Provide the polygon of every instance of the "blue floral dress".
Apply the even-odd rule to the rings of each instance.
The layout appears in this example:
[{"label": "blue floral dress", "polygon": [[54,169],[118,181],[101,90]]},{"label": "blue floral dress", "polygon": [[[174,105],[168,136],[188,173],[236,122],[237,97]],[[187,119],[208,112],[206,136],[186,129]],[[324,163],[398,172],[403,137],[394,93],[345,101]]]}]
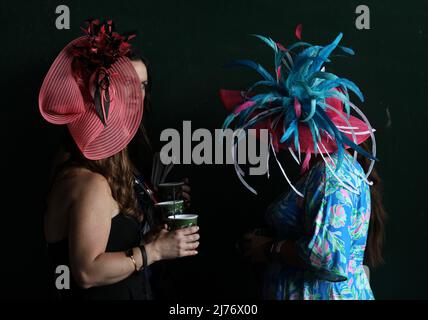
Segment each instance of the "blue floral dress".
[{"label": "blue floral dress", "polygon": [[[371,204],[369,185],[362,179],[364,171],[351,155],[347,154],[339,171],[330,170],[323,160],[313,166],[309,173],[295,185],[304,194],[304,198],[299,197],[295,192],[291,191],[272,204],[267,211],[267,221],[276,232],[277,239],[282,240],[288,239],[294,241],[298,254],[307,263],[308,268],[304,270],[285,265],[281,265],[277,262],[269,265],[267,270],[264,288],[264,295],[266,299],[275,299],[284,300],[295,299],[314,300],[359,299],[366,300],[374,298],[371,288],[363,267],[363,262],[369,224]],[[358,194],[347,189],[336,177],[346,181],[357,189]],[[333,154],[327,162],[332,168],[337,162],[337,154]]]}]

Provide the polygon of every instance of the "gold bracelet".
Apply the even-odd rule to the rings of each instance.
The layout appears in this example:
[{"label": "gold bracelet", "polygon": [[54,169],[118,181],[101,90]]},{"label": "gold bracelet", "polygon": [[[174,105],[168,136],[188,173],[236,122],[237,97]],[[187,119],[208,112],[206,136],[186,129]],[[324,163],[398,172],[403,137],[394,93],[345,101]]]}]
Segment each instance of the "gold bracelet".
[{"label": "gold bracelet", "polygon": [[138,272],[137,264],[133,255],[130,255],[129,257],[132,261],[134,265],[135,271],[136,272]]}]

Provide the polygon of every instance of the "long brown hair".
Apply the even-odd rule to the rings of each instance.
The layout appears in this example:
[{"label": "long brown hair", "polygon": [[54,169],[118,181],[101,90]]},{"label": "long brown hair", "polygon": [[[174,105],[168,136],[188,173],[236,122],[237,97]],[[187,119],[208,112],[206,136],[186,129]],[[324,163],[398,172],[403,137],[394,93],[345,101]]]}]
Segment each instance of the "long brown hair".
[{"label": "long brown hair", "polygon": [[59,162],[55,169],[53,180],[60,174],[73,167],[84,168],[101,175],[106,178],[110,188],[112,196],[118,204],[120,211],[128,216],[139,217],[141,214],[136,197],[134,193],[134,174],[135,168],[129,156],[127,148],[108,158],[99,160],[90,160],[85,158],[78,149],[68,131],[64,128],[65,130],[63,134],[61,149],[59,153]]},{"label": "long brown hair", "polygon": [[[372,171],[368,179],[374,183],[370,188],[371,196],[371,211],[368,234],[367,244],[365,254],[365,259],[367,264],[372,267],[375,267],[385,262],[382,255],[382,249],[385,238],[385,233],[384,231],[387,214],[384,207],[382,199],[383,187],[381,178],[375,166]],[[358,161],[365,171],[367,171],[370,165],[370,160],[364,156],[358,155]],[[367,151],[371,152],[371,150],[368,142],[365,142],[359,145]]]}]

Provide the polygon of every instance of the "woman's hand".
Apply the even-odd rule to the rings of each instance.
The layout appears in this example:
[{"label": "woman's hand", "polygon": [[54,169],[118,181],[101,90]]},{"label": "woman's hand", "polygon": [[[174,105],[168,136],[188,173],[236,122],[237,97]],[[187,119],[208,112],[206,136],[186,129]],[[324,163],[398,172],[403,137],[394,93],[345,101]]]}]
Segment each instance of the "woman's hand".
[{"label": "woman's hand", "polygon": [[198,233],[199,227],[197,226],[186,228],[172,231],[168,231],[167,228],[163,228],[154,239],[154,240],[146,245],[149,262],[150,263],[161,260],[169,259],[173,259],[181,257],[192,256],[196,255],[200,237]]},{"label": "woman's hand", "polygon": [[243,253],[245,257],[250,258],[251,261],[255,263],[263,263],[267,261],[267,255],[266,255],[268,248],[267,247],[272,244],[273,239],[269,237],[256,235],[255,231],[244,235],[244,240],[242,245]]},{"label": "woman's hand", "polygon": [[156,240],[159,236],[162,229],[167,228],[164,226],[160,225],[156,225],[146,233],[145,233],[141,242],[141,244],[147,245],[147,244],[152,242]]}]

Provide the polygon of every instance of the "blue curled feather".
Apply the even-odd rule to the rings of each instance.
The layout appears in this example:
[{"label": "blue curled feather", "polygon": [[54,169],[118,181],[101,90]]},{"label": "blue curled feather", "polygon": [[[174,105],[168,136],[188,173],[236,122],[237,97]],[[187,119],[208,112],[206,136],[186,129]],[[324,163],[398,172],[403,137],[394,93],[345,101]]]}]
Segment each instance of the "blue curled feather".
[{"label": "blue curled feather", "polygon": [[355,53],[353,49],[347,47],[341,46],[338,47],[344,52],[350,55],[355,55]]},{"label": "blue curled feather", "polygon": [[251,36],[253,36],[261,40],[267,44],[267,45],[273,49],[275,53],[278,53],[278,48],[275,42],[270,38],[255,34],[251,34]]}]

